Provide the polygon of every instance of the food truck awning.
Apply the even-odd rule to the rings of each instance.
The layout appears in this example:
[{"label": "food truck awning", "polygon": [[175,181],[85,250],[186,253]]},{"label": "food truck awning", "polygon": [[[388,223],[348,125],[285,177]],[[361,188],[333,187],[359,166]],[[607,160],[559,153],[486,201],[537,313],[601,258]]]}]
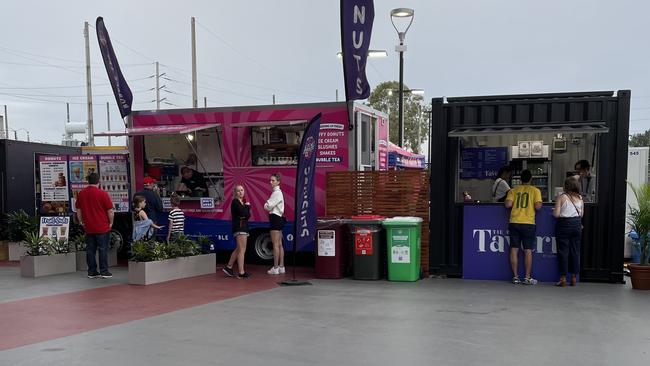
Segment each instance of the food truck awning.
[{"label": "food truck awning", "polygon": [[289,121],[269,121],[247,122],[235,123],[231,124],[231,127],[265,127],[286,126],[291,126],[296,125],[305,124],[309,122],[308,120],[291,120]]},{"label": "food truck awning", "polygon": [[215,123],[211,124],[195,124],[173,125],[164,125],[141,127],[136,127],[128,128],[123,131],[110,131],[94,134],[94,136],[131,136],[154,135],[182,134],[200,130],[214,128],[220,126],[220,123]]},{"label": "food truck awning", "polygon": [[465,128],[459,128],[449,131],[448,136],[453,137],[484,136],[489,135],[518,134],[525,133],[606,133],[610,131],[605,122],[598,122],[587,124],[571,125],[569,121],[567,124],[555,124],[533,125],[523,126],[517,125],[481,127],[474,126]]}]

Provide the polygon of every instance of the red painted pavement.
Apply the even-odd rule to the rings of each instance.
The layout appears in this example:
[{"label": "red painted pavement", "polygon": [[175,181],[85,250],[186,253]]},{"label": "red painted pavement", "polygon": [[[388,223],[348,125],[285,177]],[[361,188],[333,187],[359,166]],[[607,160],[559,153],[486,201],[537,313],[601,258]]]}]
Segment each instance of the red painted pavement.
[{"label": "red painted pavement", "polygon": [[[247,268],[252,274],[251,278],[245,279],[228,278],[219,270],[215,275],[209,275],[145,286],[125,285],[116,285],[75,292],[0,303],[0,322],[3,330],[0,339],[0,350],[4,350],[63,337],[162,314],[279,287],[276,282],[290,278],[290,274],[275,276],[265,274],[267,268],[248,266]],[[297,269],[299,279],[311,277],[312,270],[308,268]],[[88,280],[101,281],[100,279]]]}]

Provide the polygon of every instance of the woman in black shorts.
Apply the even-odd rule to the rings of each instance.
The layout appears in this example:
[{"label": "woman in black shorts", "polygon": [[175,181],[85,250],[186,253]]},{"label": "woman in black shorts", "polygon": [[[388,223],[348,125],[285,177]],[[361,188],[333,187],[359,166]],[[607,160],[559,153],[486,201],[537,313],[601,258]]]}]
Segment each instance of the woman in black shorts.
[{"label": "woman in black shorts", "polygon": [[265,204],[264,207],[269,213],[270,231],[271,239],[273,244],[274,262],[274,266],[266,272],[272,275],[285,274],[284,259],[284,251],[282,243],[282,230],[285,222],[284,219],[284,203],[283,194],[280,188],[280,175],[276,173],[271,175],[270,179],[270,183],[273,191],[270,197]]},{"label": "woman in black shorts", "polygon": [[246,201],[244,189],[242,185],[236,185],[234,189],[234,197],[231,204],[232,228],[233,235],[236,241],[236,248],[233,252],[227,265],[223,270],[225,274],[233,278],[235,275],[233,268],[234,263],[238,262],[238,267],[237,278],[246,278],[251,277],[249,273],[245,272],[244,267],[244,260],[247,243],[247,239],[249,235],[248,220],[250,217],[250,203]]}]

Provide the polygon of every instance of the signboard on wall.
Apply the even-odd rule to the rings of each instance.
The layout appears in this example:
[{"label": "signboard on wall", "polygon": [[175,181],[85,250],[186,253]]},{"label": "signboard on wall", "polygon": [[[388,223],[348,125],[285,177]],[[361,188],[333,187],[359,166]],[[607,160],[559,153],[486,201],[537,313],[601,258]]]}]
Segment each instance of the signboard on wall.
[{"label": "signboard on wall", "polygon": [[128,164],[128,155],[115,154],[117,155],[99,155],[100,186],[103,190],[107,191],[113,203],[116,212],[128,212],[130,209],[130,198]]},{"label": "signboard on wall", "polygon": [[67,156],[55,155],[38,155],[39,167],[39,176],[41,200],[41,206],[38,211],[44,215],[61,215],[68,212],[69,190],[69,184]]},{"label": "signboard on wall", "polygon": [[74,155],[69,157],[69,174],[70,180],[71,202],[71,208],[73,212],[76,212],[76,205],[75,205],[78,193],[83,189],[88,186],[87,177],[92,173],[98,173],[97,155]]},{"label": "signboard on wall", "polygon": [[461,148],[461,166],[460,179],[495,179],[499,169],[508,163],[507,156],[507,147],[479,147],[475,148]]}]

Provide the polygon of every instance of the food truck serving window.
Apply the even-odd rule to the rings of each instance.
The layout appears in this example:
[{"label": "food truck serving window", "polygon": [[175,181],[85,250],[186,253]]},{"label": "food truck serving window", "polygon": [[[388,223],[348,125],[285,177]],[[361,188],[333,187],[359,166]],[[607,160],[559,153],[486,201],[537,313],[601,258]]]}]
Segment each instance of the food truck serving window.
[{"label": "food truck serving window", "polygon": [[[592,163],[598,160],[598,144],[601,134],[608,131],[600,129],[576,130],[571,132],[521,131],[508,133],[502,130],[500,134],[464,131],[464,135],[457,131],[455,136],[459,138],[456,195],[456,202],[497,202],[504,191],[495,185],[499,170],[506,165],[513,171],[510,176],[505,176],[506,183],[512,188],[521,184],[521,172],[526,169],[532,172],[532,184],[541,190],[543,202],[552,202],[562,190],[565,179],[569,176],[577,176],[581,185],[581,192],[586,202],[596,203],[597,177],[597,167]],[[584,169],[587,162],[589,169]]]},{"label": "food truck serving window", "polygon": [[255,125],[251,126],[252,162],[253,166],[297,165],[298,160],[297,156],[305,126],[307,121],[299,121],[299,123],[269,126],[265,126]]},{"label": "food truck serving window", "polygon": [[144,136],[145,174],[157,180],[163,197],[168,197],[174,192],[178,193],[184,199],[194,199],[208,197],[215,198],[217,202],[223,202],[223,167],[221,151],[221,132],[217,127],[211,127],[184,133]]}]

